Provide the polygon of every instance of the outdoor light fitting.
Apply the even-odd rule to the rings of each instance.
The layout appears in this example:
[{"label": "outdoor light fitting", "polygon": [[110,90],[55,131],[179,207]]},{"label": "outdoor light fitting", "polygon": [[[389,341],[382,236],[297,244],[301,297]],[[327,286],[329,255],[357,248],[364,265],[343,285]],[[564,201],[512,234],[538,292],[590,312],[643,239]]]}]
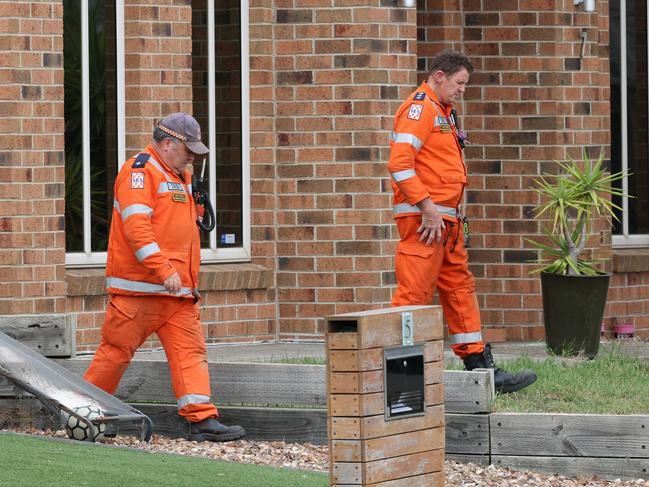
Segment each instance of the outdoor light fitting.
[{"label": "outdoor light fitting", "polygon": [[415,7],[416,5],[416,0],[399,0],[399,4],[400,3],[402,7]]},{"label": "outdoor light fitting", "polygon": [[596,0],[573,0],[573,4],[576,5],[583,4],[583,10],[586,12],[594,12],[596,8],[595,1]]}]

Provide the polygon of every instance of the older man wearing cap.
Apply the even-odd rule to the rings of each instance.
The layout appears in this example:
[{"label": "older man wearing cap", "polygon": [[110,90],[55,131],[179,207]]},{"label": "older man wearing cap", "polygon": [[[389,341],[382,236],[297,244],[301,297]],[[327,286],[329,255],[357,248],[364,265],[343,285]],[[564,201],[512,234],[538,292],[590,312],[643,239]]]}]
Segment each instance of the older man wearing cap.
[{"label": "older man wearing cap", "polygon": [[209,150],[201,141],[200,126],[193,117],[185,113],[173,113],[154,126],[152,143],[125,163],[116,178],[114,189],[114,205],[109,239],[106,286],[110,299],[101,333],[101,342],[84,378],[110,393],[114,393],[136,350],[153,332],[157,334],[166,352],[179,412],[188,422],[188,439],[199,441],[225,441],[237,439],[246,434],[241,426],[226,426],[217,421],[218,410],[210,401],[210,387],[205,344],[198,311],[198,275],[200,259],[200,238],[196,223],[197,215],[191,189],[191,173],[188,169],[197,154],[206,154]]}]

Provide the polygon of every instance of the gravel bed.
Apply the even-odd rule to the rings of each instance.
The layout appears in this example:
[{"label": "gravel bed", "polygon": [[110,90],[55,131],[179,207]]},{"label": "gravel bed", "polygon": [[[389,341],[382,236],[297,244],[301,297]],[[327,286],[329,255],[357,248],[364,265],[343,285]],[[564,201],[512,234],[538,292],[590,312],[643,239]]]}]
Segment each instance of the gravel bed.
[{"label": "gravel bed", "polygon": [[[120,436],[110,439],[102,439],[101,443],[118,447],[130,448],[154,453],[159,452],[192,456],[285,468],[291,468],[322,472],[328,472],[328,447],[319,445],[286,443],[279,441],[251,441],[241,440],[222,443],[196,442],[153,435],[150,443],[145,443],[134,437]],[[508,468],[470,464],[464,464],[448,460],[445,463],[446,485],[448,487],[605,487],[649,487],[649,480],[606,480],[582,477],[575,478],[512,470]],[[55,431],[31,429],[11,430],[11,431],[36,435],[68,438],[63,430]]]}]

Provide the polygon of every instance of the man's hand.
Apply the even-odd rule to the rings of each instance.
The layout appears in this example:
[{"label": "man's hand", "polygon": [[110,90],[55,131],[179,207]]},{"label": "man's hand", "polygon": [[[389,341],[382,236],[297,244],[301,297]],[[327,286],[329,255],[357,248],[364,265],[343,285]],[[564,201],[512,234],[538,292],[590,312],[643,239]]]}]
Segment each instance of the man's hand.
[{"label": "man's hand", "polygon": [[169,292],[173,294],[176,294],[180,292],[182,285],[180,277],[177,271],[175,273],[168,277],[163,283],[164,288]]},{"label": "man's hand", "polygon": [[427,198],[416,204],[422,211],[422,222],[417,231],[420,235],[419,241],[424,243],[428,246],[432,245],[433,241],[440,242],[442,239],[445,226],[443,219],[432,201],[428,198]]}]

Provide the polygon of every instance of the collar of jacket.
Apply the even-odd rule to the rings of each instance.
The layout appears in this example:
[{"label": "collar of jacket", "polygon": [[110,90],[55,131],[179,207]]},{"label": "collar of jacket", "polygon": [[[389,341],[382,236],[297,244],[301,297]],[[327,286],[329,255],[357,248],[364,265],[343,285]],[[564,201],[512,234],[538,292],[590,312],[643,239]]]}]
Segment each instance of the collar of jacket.
[{"label": "collar of jacket", "polygon": [[190,170],[186,169],[183,175],[180,175],[166,164],[163,160],[161,156],[157,152],[153,144],[149,144],[145,149],[145,152],[149,153],[155,160],[159,162],[162,167],[170,174],[177,178],[185,184],[189,184],[188,181],[191,181],[191,175]]},{"label": "collar of jacket", "polygon": [[435,105],[437,105],[443,112],[447,116],[448,116],[453,105],[445,105],[441,103],[433,90],[425,80],[420,87],[420,91],[424,91]]}]

